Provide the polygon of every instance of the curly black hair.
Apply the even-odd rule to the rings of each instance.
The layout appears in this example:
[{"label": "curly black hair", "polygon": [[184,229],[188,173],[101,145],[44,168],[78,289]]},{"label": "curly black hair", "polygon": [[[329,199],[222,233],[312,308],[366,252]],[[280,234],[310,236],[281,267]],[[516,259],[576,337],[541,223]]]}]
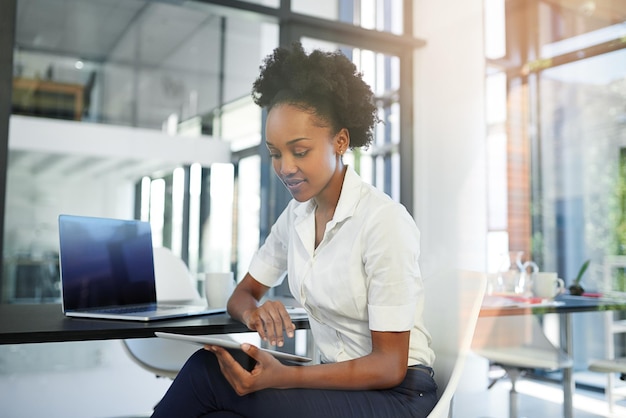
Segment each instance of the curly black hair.
[{"label": "curly black hair", "polygon": [[252,96],[256,104],[269,110],[277,104],[290,104],[310,112],[323,122],[329,124],[336,134],[343,128],[347,129],[350,135],[350,148],[368,147],[372,140],[372,129],[379,120],[371,89],[363,80],[355,65],[339,51],[329,52],[314,50],[308,56],[299,42],[292,44],[291,49],[277,48],[265,59],[259,76],[253,84]]}]

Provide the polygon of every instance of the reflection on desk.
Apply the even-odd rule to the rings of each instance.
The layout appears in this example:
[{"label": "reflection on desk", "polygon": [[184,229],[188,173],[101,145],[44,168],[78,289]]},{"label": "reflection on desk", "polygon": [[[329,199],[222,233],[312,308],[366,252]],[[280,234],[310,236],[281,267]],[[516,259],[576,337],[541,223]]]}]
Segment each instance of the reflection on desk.
[{"label": "reflection on desk", "polygon": [[485,296],[480,314],[482,316],[514,315],[527,314],[572,313],[617,310],[626,310],[626,299],[564,295],[560,295],[552,300],[547,300],[539,302],[531,298],[526,301],[513,299],[506,301],[499,297],[489,296]]},{"label": "reflection on desk", "polygon": [[565,305],[563,301],[548,299],[544,299],[536,297],[511,296],[505,295],[486,295],[483,300],[482,309],[518,308],[549,307]]}]

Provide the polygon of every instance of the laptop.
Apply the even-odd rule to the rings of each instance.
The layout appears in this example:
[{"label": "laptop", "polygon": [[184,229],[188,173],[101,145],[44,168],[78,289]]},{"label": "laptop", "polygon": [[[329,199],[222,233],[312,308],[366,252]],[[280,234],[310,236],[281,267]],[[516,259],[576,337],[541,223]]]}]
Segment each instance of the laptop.
[{"label": "laptop", "polygon": [[59,215],[59,238],[60,246],[59,257],[62,293],[62,306],[64,314],[69,317],[112,319],[139,321],[149,321],[225,312],[225,308],[209,308],[205,305],[196,305],[169,303],[157,303],[151,228],[149,222],[69,215]]}]

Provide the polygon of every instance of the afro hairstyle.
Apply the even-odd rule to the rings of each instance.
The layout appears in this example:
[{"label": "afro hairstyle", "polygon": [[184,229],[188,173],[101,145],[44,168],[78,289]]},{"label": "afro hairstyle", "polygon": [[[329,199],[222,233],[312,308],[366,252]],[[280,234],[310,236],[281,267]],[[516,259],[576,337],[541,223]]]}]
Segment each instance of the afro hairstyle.
[{"label": "afro hairstyle", "polygon": [[335,134],[345,127],[350,134],[350,148],[368,147],[372,140],[372,129],[379,120],[372,90],[363,80],[362,75],[351,61],[339,51],[327,52],[317,49],[307,54],[300,43],[296,42],[289,48],[276,48],[264,61],[260,68],[260,74],[253,84],[252,95],[255,103],[261,107],[271,110],[275,105],[288,104],[310,112],[333,129]]}]

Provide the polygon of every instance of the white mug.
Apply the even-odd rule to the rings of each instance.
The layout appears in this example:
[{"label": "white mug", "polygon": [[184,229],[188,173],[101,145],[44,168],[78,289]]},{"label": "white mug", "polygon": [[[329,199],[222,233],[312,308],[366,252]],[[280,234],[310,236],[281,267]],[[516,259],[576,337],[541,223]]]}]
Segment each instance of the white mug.
[{"label": "white mug", "polygon": [[230,297],[235,287],[235,283],[232,272],[209,272],[204,274],[204,291],[208,306],[211,308],[225,308],[228,300]]},{"label": "white mug", "polygon": [[537,272],[532,274],[532,286],[534,295],[545,299],[549,299],[553,298],[564,290],[565,286],[563,280],[557,276],[557,272]]}]

